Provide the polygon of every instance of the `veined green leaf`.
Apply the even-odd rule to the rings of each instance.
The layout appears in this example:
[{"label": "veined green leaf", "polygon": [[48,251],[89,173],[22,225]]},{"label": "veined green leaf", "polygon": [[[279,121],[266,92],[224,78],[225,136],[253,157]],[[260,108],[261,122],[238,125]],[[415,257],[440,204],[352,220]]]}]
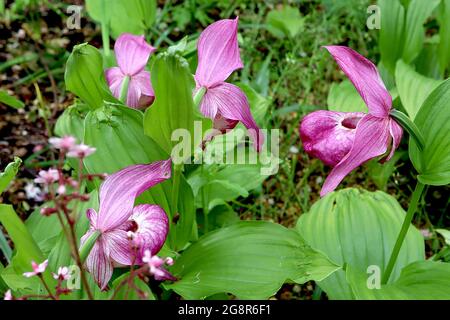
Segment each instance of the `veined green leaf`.
[{"label": "veined green leaf", "polygon": [[424,151],[420,152],[413,139],[410,139],[409,146],[409,152],[410,158],[419,174],[418,177],[419,181],[425,184],[436,185],[445,185],[450,183],[450,83],[450,79],[447,79],[432,92],[425,100],[415,118],[414,122],[422,133],[425,143]]},{"label": "veined green leaf", "polygon": [[9,184],[14,178],[15,177],[22,162],[21,158],[15,157],[13,162],[9,163],[6,167],[3,172],[0,172],[0,194],[4,191],[5,191]]},{"label": "veined green leaf", "polygon": [[[188,64],[186,60],[177,54],[172,54],[164,53],[157,56],[152,71],[152,83],[155,93],[156,100],[151,107],[146,110],[144,120],[145,133],[149,136],[164,150],[166,154],[172,154],[175,145],[183,146],[183,150],[191,153],[182,156],[188,158],[201,142],[202,138],[202,132],[194,132],[194,122],[196,119],[192,94],[195,86],[193,77],[189,70]],[[181,135],[181,142],[173,141],[172,137],[178,131]],[[189,136],[182,135],[187,133]]]},{"label": "veined green leaf", "polygon": [[411,0],[408,6],[406,17],[406,22],[404,32],[402,58],[406,63],[410,63],[415,59],[422,49],[425,33],[423,25],[434,9],[439,4],[440,0],[430,0],[426,1],[418,0]]},{"label": "veined green leaf", "polygon": [[439,59],[439,63],[441,75],[444,75],[446,69],[450,67],[450,0],[442,0],[440,6],[438,10],[439,30],[439,38],[440,38],[438,50]]},{"label": "veined green leaf", "polygon": [[[404,218],[405,212],[394,198],[381,191],[373,192],[354,189],[345,189],[331,193],[314,204],[309,212],[301,216],[296,228],[310,246],[314,249],[323,252],[335,263],[339,265],[349,265],[365,274],[368,267],[374,265],[379,267],[382,273],[386,267]],[[402,268],[408,264],[415,261],[424,260],[424,245],[423,238],[417,229],[411,226],[406,236],[391,278],[393,280],[397,279]],[[331,299],[350,299],[355,298],[347,281],[344,271],[338,271],[318,284],[326,292]]]},{"label": "veined green leaf", "polygon": [[378,3],[381,10],[381,26],[379,40],[379,47],[383,64],[392,75],[394,74],[396,61],[401,58],[403,47],[403,36],[406,17],[405,16],[405,10],[399,0],[379,0]]},{"label": "veined green leaf", "polygon": [[86,43],[75,45],[67,61],[64,79],[68,90],[80,97],[92,110],[103,106],[105,100],[106,101],[117,103],[117,99],[113,97],[106,82],[103,69],[103,59],[98,49]]},{"label": "veined green leaf", "polygon": [[137,35],[141,35],[153,25],[156,15],[156,0],[129,0],[125,1],[91,0],[86,0],[86,8],[91,18],[100,23],[102,23],[103,19],[106,19],[106,25],[110,28],[112,37],[116,38],[123,33],[131,33]]},{"label": "veined green leaf", "polygon": [[400,59],[397,63],[395,75],[396,83],[401,101],[410,118],[413,120],[425,100],[428,96],[442,81],[428,78],[418,73],[410,66],[401,60]]},{"label": "veined green leaf", "polygon": [[242,299],[265,299],[275,294],[284,282],[288,280],[295,280],[302,283],[311,280],[322,280],[340,268],[331,262],[323,255],[311,249],[296,232],[277,224],[260,221],[241,221],[228,227],[217,230],[207,234],[181,254],[170,271],[180,279],[173,284],[165,285],[168,289],[172,289],[186,299],[203,299],[214,294],[224,292],[233,294]]},{"label": "veined green leaf", "polygon": [[403,269],[398,280],[393,283],[383,285],[378,289],[375,288],[371,289],[368,286],[368,274],[356,269],[348,265],[346,272],[347,279],[351,287],[356,299],[373,300],[446,300],[450,299],[450,264],[446,263],[429,261],[418,261],[410,264]]}]

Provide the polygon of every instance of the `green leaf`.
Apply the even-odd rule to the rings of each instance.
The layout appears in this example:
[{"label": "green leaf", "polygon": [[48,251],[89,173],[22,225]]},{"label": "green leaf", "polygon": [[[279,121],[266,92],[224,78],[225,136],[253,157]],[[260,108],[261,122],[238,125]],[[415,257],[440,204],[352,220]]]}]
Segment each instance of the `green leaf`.
[{"label": "green leaf", "polygon": [[147,297],[145,300],[156,300],[154,296],[147,283],[146,283],[138,277],[136,275],[133,279],[133,285],[137,288],[130,287],[127,282],[130,274],[130,272],[127,272],[122,275],[113,281],[111,292],[112,292],[111,297],[114,295],[114,300],[142,300],[141,296],[137,292],[136,288],[141,291],[139,292]]},{"label": "green leaf", "polygon": [[304,21],[297,7],[284,6],[279,10],[273,10],[268,13],[266,20],[267,28],[273,35],[277,37],[282,38],[286,36],[293,38],[303,29]]},{"label": "green leaf", "polygon": [[131,33],[137,35],[142,35],[153,25],[156,15],[156,0],[136,0],[118,1],[96,0],[86,0],[86,8],[91,18],[100,23],[102,23],[103,19],[106,19],[106,25],[110,28],[112,37],[116,38],[123,33]]},{"label": "green leaf", "polygon": [[84,129],[84,120],[90,108],[85,104],[81,103],[77,103],[64,110],[64,111],[59,117],[55,125],[55,133],[61,137],[66,135],[70,135],[75,137],[79,141],[83,141]]},{"label": "green leaf", "polygon": [[311,280],[322,280],[340,268],[333,264],[323,255],[311,249],[296,232],[277,224],[260,221],[241,221],[230,226],[207,234],[181,254],[170,271],[181,280],[164,287],[173,290],[186,299],[203,299],[214,294],[223,292],[234,294],[240,299],[265,299],[275,294],[284,282],[288,280],[295,280],[302,283]]},{"label": "green leaf", "polygon": [[440,40],[438,50],[439,59],[439,63],[441,75],[444,75],[446,69],[450,67],[450,0],[442,0],[438,11],[439,31],[439,36]]},{"label": "green leaf", "polygon": [[439,64],[435,63],[439,60],[438,55],[439,37],[438,35],[430,38],[426,38],[424,46],[418,57],[416,58],[415,62],[416,70],[418,73],[430,78],[439,79],[443,77],[441,74]]},{"label": "green leaf", "polygon": [[9,163],[6,167],[3,172],[0,172],[0,194],[4,191],[5,191],[9,184],[14,178],[15,177],[22,162],[21,158],[15,157],[13,162]]},{"label": "green leaf", "polygon": [[0,90],[0,103],[2,103],[16,109],[20,109],[24,107],[25,105],[23,102],[14,97],[9,95],[5,90]]},{"label": "green leaf", "polygon": [[434,79],[428,78],[418,73],[410,66],[401,60],[400,59],[397,63],[395,75],[396,83],[399,95],[403,105],[409,116],[413,121],[424,101],[433,90],[443,82]]},{"label": "green leaf", "polygon": [[103,59],[98,49],[86,43],[75,45],[67,61],[65,73],[65,77],[64,77],[67,90],[71,91],[83,100],[92,110],[103,106],[104,101],[118,103],[117,99],[113,97],[106,82],[103,70]]},{"label": "green leaf", "polygon": [[202,198],[202,194],[207,198],[203,201],[208,204],[208,210],[210,210],[215,206],[237,198],[240,196],[247,197],[250,190],[257,188],[267,177],[260,174],[261,165],[241,164],[243,165],[236,164],[234,165],[204,165],[196,170],[189,176],[188,181],[192,187],[196,201],[197,207],[203,207]]},{"label": "green leaf", "polygon": [[338,84],[334,83],[331,85],[327,100],[328,109],[332,111],[347,112],[369,112],[366,105],[357,91],[353,85],[349,80],[345,80]]},{"label": "green leaf", "polygon": [[[373,192],[354,189],[345,189],[329,194],[314,204],[309,212],[301,216],[297,225],[297,229],[311,247],[324,253],[335,263],[339,265],[347,264],[361,272],[366,273],[368,267],[372,265],[379,266],[382,273],[386,267],[404,218],[405,212],[394,198],[381,191]],[[413,261],[424,260],[424,245],[423,238],[417,229],[411,226],[402,247],[391,278],[393,280],[397,279],[402,268]],[[346,280],[345,271],[339,271],[319,283],[320,287],[326,292],[331,299],[353,299],[353,294]]]},{"label": "green leaf", "polygon": [[415,59],[422,49],[425,35],[425,31],[423,25],[434,9],[439,4],[440,0],[430,0],[426,1],[420,0],[411,0],[408,6],[406,17],[406,22],[404,32],[403,45],[404,43],[402,58],[406,63],[410,63]]},{"label": "green leaf", "polygon": [[356,299],[373,300],[446,300],[450,299],[450,264],[448,263],[425,261],[411,263],[402,270],[399,279],[392,284],[382,285],[380,289],[368,289],[367,282],[368,275],[361,272],[350,266],[346,270],[348,280]]},{"label": "green leaf", "polygon": [[403,38],[405,22],[405,10],[398,0],[379,0],[378,3],[381,10],[381,26],[379,38],[379,46],[381,55],[381,59],[383,64],[391,74],[394,74],[396,61],[401,58],[403,47]]},{"label": "green leaf", "polygon": [[[15,249],[15,253],[10,264],[2,271],[1,276],[8,287],[15,291],[19,290],[24,293],[36,293],[43,292],[42,286],[37,278],[27,278],[23,277],[23,273],[31,270],[31,261],[35,261],[39,263],[43,262],[45,258],[38,246],[24,224],[16,214],[11,206],[2,204],[0,206],[0,222],[7,231],[14,244]],[[54,281],[48,269],[44,274],[44,277],[47,283],[51,285]]]},{"label": "green leaf", "polygon": [[36,208],[33,212],[28,218],[25,222],[25,225],[32,236],[34,240],[38,245],[42,253],[47,256],[49,252],[53,249],[61,232],[61,227],[57,215],[46,216],[40,215],[40,208]]},{"label": "green leaf", "polygon": [[409,152],[410,158],[419,174],[418,177],[419,181],[425,184],[436,185],[445,185],[450,183],[450,139],[448,138],[450,135],[450,79],[447,79],[432,92],[425,100],[415,118],[414,122],[422,133],[425,140],[425,146],[424,151],[420,152],[413,139],[410,138],[409,147]]},{"label": "green leaf", "polygon": [[[165,160],[170,157],[155,142],[152,138],[144,135],[143,122],[143,116],[141,112],[130,108],[117,105],[108,105],[97,110],[89,112],[85,121],[84,143],[93,146],[97,149],[95,153],[85,159],[84,163],[86,170],[90,173],[112,173],[122,169],[127,166],[137,164],[150,163],[161,160]],[[182,249],[189,240],[197,238],[194,231],[195,217],[195,212],[193,194],[189,185],[182,175],[180,183],[179,202],[178,210],[180,215],[178,222],[172,222],[175,215],[171,210],[169,203],[172,191],[172,179],[152,187],[138,198],[138,203],[152,203],[160,205],[168,215],[171,222],[169,237],[172,249]]]},{"label": "green leaf", "polygon": [[[167,154],[171,154],[175,145],[182,145],[184,150],[192,152],[196,146],[200,144],[202,136],[195,137],[194,132],[194,128],[195,114],[192,93],[195,85],[193,77],[189,70],[188,62],[183,58],[176,54],[163,53],[157,56],[152,71],[152,83],[155,93],[156,99],[152,106],[146,110],[144,120],[145,133],[153,139]],[[189,133],[188,137],[180,142],[176,141],[172,141],[172,136],[177,129],[186,130],[185,134]],[[190,155],[183,155],[187,157]]]}]

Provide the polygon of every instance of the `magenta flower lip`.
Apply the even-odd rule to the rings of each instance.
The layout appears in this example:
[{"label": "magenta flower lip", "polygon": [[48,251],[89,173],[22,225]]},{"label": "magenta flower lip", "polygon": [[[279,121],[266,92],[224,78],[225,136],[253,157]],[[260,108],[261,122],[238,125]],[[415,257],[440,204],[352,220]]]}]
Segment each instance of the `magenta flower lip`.
[{"label": "magenta flower lip", "polygon": [[119,98],[123,82],[128,75],[129,79],[128,90],[126,103],[129,107],[138,108],[143,105],[150,105],[154,98],[154,91],[151,82],[150,73],[144,69],[150,56],[156,49],[146,42],[144,36],[138,36],[127,33],[124,33],[118,37],[114,46],[118,67],[109,68],[105,72],[106,79],[113,94],[116,98]]},{"label": "magenta flower lip", "polygon": [[264,137],[254,119],[251,113],[249,104],[247,98],[240,88],[224,81],[236,70],[244,67],[240,57],[237,35],[238,27],[238,18],[234,19],[226,19],[220,20],[208,26],[200,35],[197,46],[198,50],[198,64],[195,76],[197,90],[201,88],[205,88],[206,92],[200,104],[200,110],[204,116],[214,120],[214,128],[222,132],[234,128],[238,122],[242,122],[249,131],[250,136],[254,142],[256,150],[260,151],[264,142]]},{"label": "magenta flower lip", "polygon": [[[94,209],[89,209],[87,213],[90,224],[89,231],[81,238],[81,247],[94,232],[100,232],[99,236],[86,260],[86,266],[101,289],[105,289],[112,274],[114,266],[124,266],[134,264],[142,264],[142,260],[145,250],[150,250],[151,254],[156,254],[162,247],[166,239],[169,225],[167,216],[162,208],[156,205],[140,205],[134,206],[135,200],[141,193],[153,186],[166,180],[171,177],[171,159],[157,162],[146,165],[133,165],[125,168],[107,177],[101,186],[99,195],[100,205],[98,214]],[[137,251],[133,249],[128,235],[131,230],[136,236],[134,243],[138,245]]]},{"label": "magenta flower lip", "polygon": [[333,168],[322,187],[321,196],[333,191],[350,172],[365,162],[376,157],[381,156],[389,152],[381,161],[386,161],[390,159],[399,145],[403,131],[399,124],[389,115],[392,107],[392,99],[381,78],[375,65],[369,60],[350,48],[342,46],[325,46],[355,87],[368,107],[369,113],[351,113],[320,110],[309,114],[302,119],[299,130],[305,151],[310,155],[319,159]]}]

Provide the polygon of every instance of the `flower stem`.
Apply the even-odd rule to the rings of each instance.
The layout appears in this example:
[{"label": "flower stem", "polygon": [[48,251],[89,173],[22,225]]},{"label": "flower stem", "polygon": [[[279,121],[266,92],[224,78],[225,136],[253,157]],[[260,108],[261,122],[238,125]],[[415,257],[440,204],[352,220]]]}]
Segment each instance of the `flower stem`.
[{"label": "flower stem", "polygon": [[101,21],[101,30],[102,36],[103,50],[106,61],[108,61],[110,56],[111,56],[110,45],[109,33],[108,18],[106,15],[106,1],[104,0],[102,2],[102,7],[103,15]]},{"label": "flower stem", "polygon": [[193,97],[194,104],[197,108],[199,106],[201,101],[203,97],[206,92],[206,88],[204,87],[200,87]]},{"label": "flower stem", "polygon": [[57,300],[56,298],[51,291],[44,279],[42,274],[39,274],[38,276],[42,283],[48,293],[50,298],[53,300]]},{"label": "flower stem", "polygon": [[126,104],[127,100],[128,89],[130,78],[129,76],[125,76],[122,83],[119,100],[125,104]]},{"label": "flower stem", "polygon": [[412,137],[420,151],[424,151],[423,150],[425,146],[425,141],[420,130],[419,129],[416,125],[407,115],[400,111],[395,109],[392,109],[390,113],[390,114],[409,134]]},{"label": "flower stem", "polygon": [[411,224],[414,214],[417,210],[419,200],[422,195],[425,185],[418,181],[414,190],[411,201],[409,206],[399,234],[396,241],[394,248],[392,252],[387,266],[382,278],[382,284],[386,284],[390,277],[394,267],[404,240]]},{"label": "flower stem", "polygon": [[100,235],[100,232],[98,231],[94,231],[88,238],[85,242],[84,244],[81,248],[79,252],[80,259],[82,263],[84,263],[89,254],[97,240]]}]

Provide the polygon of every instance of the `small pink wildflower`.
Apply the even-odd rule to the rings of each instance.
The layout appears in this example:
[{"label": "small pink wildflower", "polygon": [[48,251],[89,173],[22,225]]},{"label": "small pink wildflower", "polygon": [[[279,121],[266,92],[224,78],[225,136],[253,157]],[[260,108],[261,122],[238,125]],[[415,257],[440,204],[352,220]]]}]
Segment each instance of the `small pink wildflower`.
[{"label": "small pink wildflower", "polygon": [[53,278],[57,280],[67,280],[70,278],[69,271],[68,267],[64,266],[58,268],[58,272],[57,273],[53,273]]},{"label": "small pink wildflower", "polygon": [[14,298],[12,295],[11,290],[7,290],[4,296],[4,300],[13,300]]},{"label": "small pink wildflower", "polygon": [[70,136],[65,136],[61,138],[53,137],[49,139],[50,144],[55,148],[58,149],[65,151],[67,151],[74,147],[76,143],[76,139],[74,137]]},{"label": "small pink wildflower", "polygon": [[59,174],[57,170],[55,169],[51,169],[47,170],[40,170],[38,174],[39,176],[33,180],[35,181],[33,182],[46,185],[49,185],[53,183],[58,180],[59,176]]},{"label": "small pink wildflower", "polygon": [[24,276],[29,278],[30,277],[38,275],[41,275],[46,270],[48,263],[48,259],[46,260],[40,264],[38,264],[34,261],[32,261],[32,265],[33,271],[23,273]]},{"label": "small pink wildflower", "polygon": [[67,154],[68,157],[79,158],[84,158],[90,155],[96,151],[96,148],[94,148],[84,144],[80,144],[72,147]]}]

